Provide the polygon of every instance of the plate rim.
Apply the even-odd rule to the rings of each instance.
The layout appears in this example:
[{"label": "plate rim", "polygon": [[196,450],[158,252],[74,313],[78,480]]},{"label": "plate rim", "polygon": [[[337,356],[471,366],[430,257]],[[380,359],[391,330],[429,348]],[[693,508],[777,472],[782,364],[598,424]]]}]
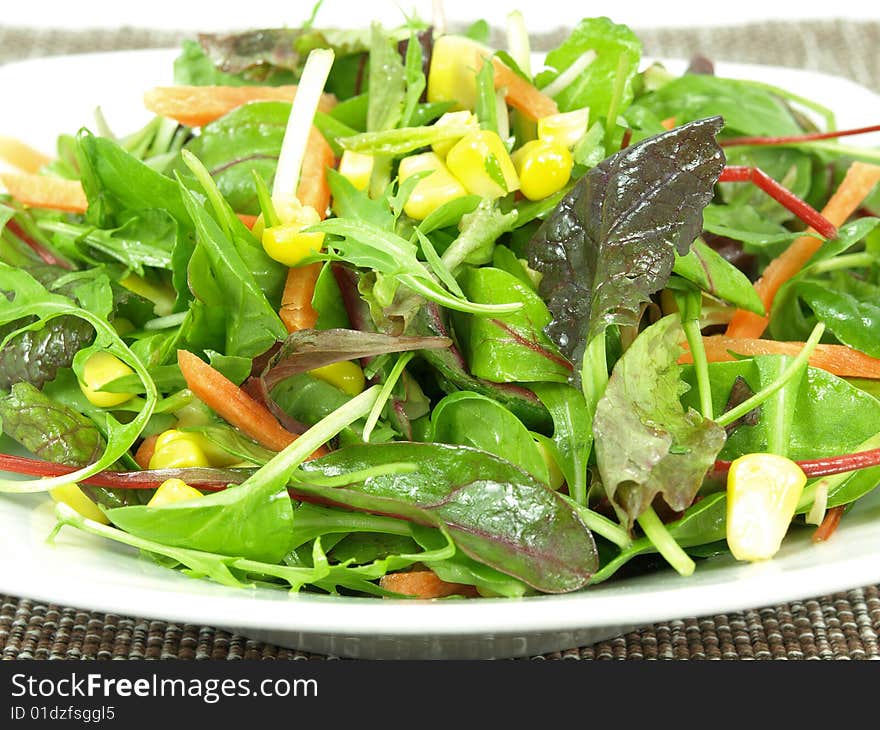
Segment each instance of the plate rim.
[{"label": "plate rim", "polygon": [[[880,580],[880,561],[877,554],[851,556],[826,572],[824,581],[798,587],[800,577],[810,567],[784,571],[772,570],[773,563],[755,566],[755,576],[745,580],[763,585],[759,601],[739,583],[726,591],[707,592],[705,586],[678,585],[674,573],[670,587],[643,591],[652,601],[639,601],[639,594],[622,598],[633,605],[628,612],[610,617],[606,611],[585,615],[573,609],[582,605],[616,606],[620,599],[613,588],[600,588],[561,595],[530,596],[522,599],[486,598],[476,601],[441,601],[384,600],[299,594],[280,599],[274,590],[272,599],[237,588],[234,597],[141,588],[119,597],[107,591],[75,596],[66,583],[60,592],[40,582],[36,573],[17,568],[14,549],[11,569],[6,559],[0,560],[0,586],[5,591],[31,599],[71,605],[89,604],[97,611],[142,615],[140,605],[148,605],[147,614],[164,620],[291,632],[375,637],[377,632],[402,638],[567,631],[621,624],[641,624],[681,617],[731,611],[861,587]],[[0,66],[0,81],[7,73],[24,74],[29,66],[61,66],[69,62],[87,63],[127,57],[133,62],[179,53],[179,47],[169,47],[62,55],[16,61]],[[821,77],[828,83],[859,89],[880,103],[880,95],[851,80],[819,71],[757,64],[718,62],[717,67],[724,76],[750,78],[738,75],[768,72],[807,79]],[[272,607],[267,614],[256,617],[246,610],[233,621],[231,616],[242,606],[254,607],[255,601]],[[206,615],[201,605],[229,608],[225,616]],[[357,624],[344,615],[353,604],[358,610]],[[171,592],[197,601],[168,602]],[[5,496],[0,498],[0,518],[7,512]],[[854,587],[853,572],[866,577]],[[286,611],[292,605],[316,610]],[[456,619],[466,614],[469,620],[466,625]],[[669,65],[685,63],[679,59],[669,59]],[[683,612],[682,599],[689,605]],[[420,613],[411,621],[415,608]],[[142,561],[135,553],[130,558]]]}]

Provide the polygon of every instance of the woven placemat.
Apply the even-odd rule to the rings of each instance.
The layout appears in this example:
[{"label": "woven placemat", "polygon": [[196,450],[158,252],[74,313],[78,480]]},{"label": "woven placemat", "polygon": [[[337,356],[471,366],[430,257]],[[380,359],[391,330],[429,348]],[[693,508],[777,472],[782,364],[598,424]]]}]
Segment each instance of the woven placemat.
[{"label": "woven placemat", "polygon": [[[664,659],[669,660],[880,659],[880,586],[870,586],[832,595],[739,612],[662,622],[589,646],[549,654],[537,659],[614,660]],[[0,659],[227,659],[309,660],[329,658],[262,643],[212,627],[185,625],[58,606],[11,596],[0,596]],[[687,58],[698,53],[719,60],[789,66],[844,76],[880,92],[880,22],[832,21],[757,23],[727,28],[673,29],[637,29],[647,56]],[[77,32],[0,26],[0,63],[59,54],[175,46],[189,34],[136,28]],[[536,50],[552,47],[565,31],[545,34],[533,40]]]}]

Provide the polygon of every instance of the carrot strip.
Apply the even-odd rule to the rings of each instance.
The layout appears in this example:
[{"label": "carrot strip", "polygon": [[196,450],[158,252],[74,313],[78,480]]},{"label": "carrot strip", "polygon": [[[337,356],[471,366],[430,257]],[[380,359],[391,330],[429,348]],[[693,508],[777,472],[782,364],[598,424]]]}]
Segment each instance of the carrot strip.
[{"label": "carrot strip", "polygon": [[0,173],[0,181],[12,197],[22,204],[36,208],[43,208],[75,213],[83,213],[87,210],[88,202],[80,182],[51,176],[26,173]]},{"label": "carrot strip", "polygon": [[158,434],[154,434],[144,439],[134,454],[134,460],[142,470],[148,470],[150,461],[155,451],[156,442],[158,438]]},{"label": "carrot strip", "polygon": [[[274,87],[262,86],[185,86],[157,87],[145,93],[144,102],[146,108],[159,116],[171,118],[181,124],[192,127],[203,126],[219,118],[244,104],[255,101],[292,101],[296,92],[296,85]],[[337,101],[332,94],[323,94],[319,108],[322,112],[330,112]]]},{"label": "carrot strip", "polygon": [[415,570],[417,571],[394,573],[388,574],[380,578],[379,586],[387,590],[421,599],[433,599],[456,595],[474,597],[478,595],[474,587],[470,585],[455,583],[451,583],[441,580],[432,570]]},{"label": "carrot strip", "polygon": [[[776,295],[783,284],[797,274],[821,246],[821,241],[811,235],[804,235],[791,243],[787,249],[770,263],[754,286],[762,301],[766,312],[770,312]],[[854,162],[850,167],[842,183],[823,209],[821,214],[833,225],[839,228],[858,208],[880,179],[880,166]],[[728,337],[745,338],[758,338],[763,334],[769,322],[769,315],[762,316],[738,309],[725,332]]]},{"label": "carrot strip", "polygon": [[[335,165],[335,156],[332,149],[323,136],[316,128],[312,127],[306,152],[301,169],[297,192],[297,196],[301,204],[313,207],[322,219],[326,216],[331,196],[326,170]],[[279,314],[289,333],[314,327],[319,315],[312,305],[316,282],[321,270],[320,262],[289,268]]]},{"label": "carrot strip", "polygon": [[[787,342],[750,338],[734,338],[720,335],[702,337],[708,362],[721,362],[732,361],[736,359],[732,353],[745,356],[770,355],[788,355],[794,357],[804,348],[804,342]],[[819,344],[809,359],[810,366],[825,370],[840,377],[857,377],[873,379],[880,379],[880,360],[843,345]],[[678,361],[683,364],[694,362],[691,353],[687,350]],[[682,343],[686,350],[688,343]]]},{"label": "carrot strip", "polygon": [[844,510],[843,505],[829,509],[822,522],[815,531],[812,537],[812,542],[823,542],[828,540],[836,530],[841,520]]},{"label": "carrot strip", "polygon": [[0,159],[26,173],[37,173],[42,167],[50,162],[51,158],[17,139],[0,135]]},{"label": "carrot strip", "polygon": [[330,204],[331,194],[326,172],[327,167],[333,167],[335,163],[335,155],[328,142],[317,128],[312,127],[310,131],[307,148],[303,159],[297,191],[297,196],[301,204],[313,207],[323,220]]},{"label": "carrot strip", "polygon": [[672,130],[676,125],[676,120],[674,116],[673,117],[669,117],[661,121],[660,123],[663,128],[667,130]]},{"label": "carrot strip", "polygon": [[278,313],[288,332],[293,332],[314,327],[319,315],[312,305],[316,283],[322,267],[321,263],[314,263],[301,266],[289,268],[282,296],[282,303]]},{"label": "carrot strip", "polygon": [[533,85],[521,77],[502,62],[499,58],[493,56],[494,78],[495,89],[506,88],[505,99],[508,104],[522,113],[531,120],[536,120],[559,112],[556,102]]},{"label": "carrot strip", "polygon": [[[271,412],[211,366],[190,352],[183,350],[177,350],[178,363],[188,388],[201,400],[227,421],[264,446],[275,451],[281,451],[298,437],[284,429]],[[327,452],[321,449],[314,454]]]},{"label": "carrot strip", "polygon": [[238,213],[236,214],[239,219],[247,228],[252,229],[256,223],[258,216],[249,214]]}]

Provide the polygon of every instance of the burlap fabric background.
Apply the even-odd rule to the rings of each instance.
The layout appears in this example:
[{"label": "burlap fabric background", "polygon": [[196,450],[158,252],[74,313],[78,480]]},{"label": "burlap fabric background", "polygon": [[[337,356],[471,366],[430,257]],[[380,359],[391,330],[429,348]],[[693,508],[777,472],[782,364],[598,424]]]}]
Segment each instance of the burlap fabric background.
[{"label": "burlap fabric background", "polygon": [[[661,622],[598,644],[535,658],[598,660],[627,659],[794,659],[880,659],[880,586],[868,586],[837,594],[734,613]],[[144,617],[121,616],[35,602],[24,597],[0,596],[0,655],[4,659],[317,659],[327,658],[257,642],[210,627],[169,623]],[[816,22],[804,21],[755,24],[724,28],[678,29],[635,29],[644,42],[646,56],[687,57],[699,53],[718,60],[791,66],[844,76],[880,92],[880,22]],[[130,28],[84,32],[0,26],[0,63],[58,54],[176,46],[188,34]],[[534,38],[536,50],[551,47],[565,31]]]}]

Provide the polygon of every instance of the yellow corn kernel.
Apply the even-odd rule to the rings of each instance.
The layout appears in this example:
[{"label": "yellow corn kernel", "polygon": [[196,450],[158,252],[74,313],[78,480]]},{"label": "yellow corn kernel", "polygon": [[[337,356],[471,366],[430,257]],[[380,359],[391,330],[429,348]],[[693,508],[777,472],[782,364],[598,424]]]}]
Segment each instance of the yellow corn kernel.
[{"label": "yellow corn kernel", "polygon": [[64,484],[49,490],[49,494],[55,502],[64,503],[86,518],[104,524],[109,524],[110,522],[106,516],[99,508],[80,488],[76,483],[70,483]]},{"label": "yellow corn kernel", "polygon": [[148,507],[158,507],[165,506],[190,500],[203,496],[201,492],[188,485],[183,481],[177,478],[171,478],[163,482],[158,488],[147,504]]},{"label": "yellow corn kernel", "polygon": [[159,435],[155,444],[155,449],[149,463],[149,469],[161,469],[212,466],[196,435],[174,429],[170,429]]},{"label": "yellow corn kernel", "polygon": [[498,198],[518,189],[520,184],[514,165],[499,135],[489,130],[481,130],[467,135],[454,145],[447,155],[446,164],[450,172],[463,184],[467,191],[485,198]]},{"label": "yellow corn kernel", "polygon": [[194,432],[186,432],[186,435],[193,438],[194,442],[202,449],[211,467],[226,467],[240,463],[240,458],[222,448],[200,433]]},{"label": "yellow corn kernel", "polygon": [[351,150],[344,150],[340,159],[338,170],[340,174],[351,182],[356,189],[363,191],[367,190],[372,174],[374,162],[373,155],[359,153]]},{"label": "yellow corn kernel", "polygon": [[93,405],[104,408],[110,408],[118,406],[130,400],[135,394],[129,393],[121,393],[103,392],[99,390],[109,383],[119,378],[133,373],[132,369],[113,354],[105,351],[100,351],[90,355],[83,368],[83,380],[79,383],[82,393]]},{"label": "yellow corn kernel", "polygon": [[[472,126],[475,130],[479,127],[477,118],[472,112],[466,110],[455,112],[448,112],[444,114],[436,121],[434,126]],[[450,138],[437,143],[432,144],[432,150],[444,159],[458,139]]]},{"label": "yellow corn kernel", "polygon": [[739,560],[753,561],[769,559],[777,552],[792,520],[806,481],[806,476],[799,466],[790,459],[770,453],[752,453],[736,459],[731,465],[727,481],[727,542],[732,554]]},{"label": "yellow corn kernel", "polygon": [[586,133],[589,119],[589,108],[584,108],[567,112],[549,115],[538,120],[537,125],[537,133],[539,139],[569,148],[573,147]]},{"label": "yellow corn kernel", "polygon": [[323,245],[324,234],[319,232],[303,232],[302,229],[320,222],[320,218],[316,210],[310,206],[303,206],[300,211],[296,220],[267,228],[263,231],[261,239],[264,250],[272,259],[291,267],[300,264],[302,260],[311,254],[319,252]]},{"label": "yellow corn kernel", "polygon": [[432,151],[403,158],[400,162],[398,174],[401,184],[417,173],[429,171],[431,173],[417,183],[404,206],[405,214],[416,220],[422,220],[442,205],[450,201],[467,195],[465,188],[450,172],[440,157]]},{"label": "yellow corn kernel", "polygon": [[452,102],[455,110],[467,109],[474,110],[477,96],[476,74],[482,66],[483,58],[490,58],[493,52],[490,48],[464,36],[447,34],[434,39],[426,90],[428,102]]},{"label": "yellow corn kernel", "polygon": [[523,145],[513,156],[513,161],[520,179],[520,189],[523,195],[530,200],[541,200],[561,190],[569,181],[573,165],[573,160],[567,148],[557,144],[539,140],[534,140]]},{"label": "yellow corn kernel", "polygon": [[363,391],[365,384],[365,378],[362,370],[356,363],[349,361],[342,361],[308,371],[310,374],[338,388],[350,396],[356,396]]}]

